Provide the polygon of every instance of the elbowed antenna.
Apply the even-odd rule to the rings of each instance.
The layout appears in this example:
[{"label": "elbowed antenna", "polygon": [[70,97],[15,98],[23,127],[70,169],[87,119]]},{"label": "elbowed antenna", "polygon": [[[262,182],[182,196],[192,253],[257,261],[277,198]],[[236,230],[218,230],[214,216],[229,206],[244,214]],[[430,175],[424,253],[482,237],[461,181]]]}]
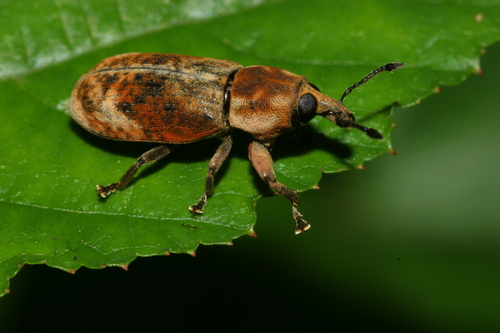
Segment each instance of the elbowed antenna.
[{"label": "elbowed antenna", "polygon": [[392,62],[394,63],[389,63],[383,66],[378,68],[370,73],[364,78],[360,81],[347,88],[340,99],[341,103],[343,101],[345,97],[351,93],[353,89],[354,89],[370,80],[371,78],[380,73],[384,71],[389,71],[391,72],[396,70],[400,68],[406,64],[404,63],[400,63]]},{"label": "elbowed antenna", "polygon": [[[392,72],[400,68],[406,64],[404,63],[400,63],[392,62],[394,63],[389,63],[383,66],[378,68],[370,73],[364,78],[360,81],[347,88],[341,97],[340,102],[342,102],[346,96],[350,94],[354,89],[370,80],[374,76],[384,71],[388,71]],[[363,131],[370,137],[376,139],[383,139],[383,137],[377,130],[360,125],[354,122],[354,117],[353,120],[346,123],[345,124],[346,127],[353,127]]]}]

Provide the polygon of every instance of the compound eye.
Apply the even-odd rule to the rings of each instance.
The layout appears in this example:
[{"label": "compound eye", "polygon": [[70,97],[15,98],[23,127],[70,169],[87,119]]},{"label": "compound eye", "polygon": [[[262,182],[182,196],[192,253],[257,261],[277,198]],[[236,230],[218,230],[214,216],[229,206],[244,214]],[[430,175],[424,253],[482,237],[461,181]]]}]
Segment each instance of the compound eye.
[{"label": "compound eye", "polygon": [[312,94],[308,93],[306,93],[300,98],[298,106],[299,110],[299,119],[302,124],[305,124],[309,122],[316,114],[316,112],[318,104],[316,99]]}]

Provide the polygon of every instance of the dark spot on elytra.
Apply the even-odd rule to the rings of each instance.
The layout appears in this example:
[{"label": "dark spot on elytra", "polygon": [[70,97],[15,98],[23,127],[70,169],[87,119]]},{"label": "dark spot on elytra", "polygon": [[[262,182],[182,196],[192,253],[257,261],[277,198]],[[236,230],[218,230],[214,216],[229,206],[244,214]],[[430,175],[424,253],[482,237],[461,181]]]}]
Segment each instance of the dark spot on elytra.
[{"label": "dark spot on elytra", "polygon": [[207,72],[213,72],[209,70],[210,66],[208,64],[201,62],[194,62],[196,63],[192,63],[191,66],[192,67],[196,69],[196,72],[204,73]]},{"label": "dark spot on elytra", "polygon": [[136,104],[146,104],[146,97],[143,95],[136,95],[134,96],[133,97],[133,103]]},{"label": "dark spot on elytra", "polygon": [[142,128],[142,130],[143,134],[146,138],[151,139],[153,138],[153,134],[149,128],[146,127]]},{"label": "dark spot on elytra", "polygon": [[104,81],[108,83],[113,83],[117,81],[118,79],[118,75],[116,74],[105,74],[104,77]]},{"label": "dark spot on elytra", "polygon": [[128,115],[135,115],[138,113],[134,110],[133,105],[134,104],[127,102],[119,102],[121,103],[117,103],[116,106],[117,110],[118,110]]},{"label": "dark spot on elytra", "polygon": [[140,63],[144,64],[161,65],[166,63],[169,59],[167,55],[158,53],[156,54],[145,54],[141,55]]},{"label": "dark spot on elytra", "polygon": [[164,108],[165,114],[168,115],[172,113],[173,112],[177,111],[178,108],[177,107],[175,103],[166,102]]},{"label": "dark spot on elytra", "polygon": [[159,80],[163,82],[171,80],[175,80],[177,78],[172,78],[172,76],[162,75],[160,75],[156,74],[155,77]]},{"label": "dark spot on elytra", "polygon": [[162,95],[164,88],[164,82],[160,81],[152,80],[146,80],[144,86],[145,90],[148,96],[158,96]]},{"label": "dark spot on elytra", "polygon": [[80,100],[83,108],[86,112],[91,113],[97,111],[98,111],[98,106],[97,108],[95,97],[92,93],[95,87],[95,85],[90,83],[86,81],[83,81],[78,88],[78,92],[77,99]]},{"label": "dark spot on elytra", "polygon": [[143,74],[139,73],[135,75],[134,78],[135,81],[139,81],[138,82],[143,80]]},{"label": "dark spot on elytra", "polygon": [[95,112],[97,108],[92,98],[90,98],[88,94],[83,94],[80,99],[84,110],[89,113],[91,113]]},{"label": "dark spot on elytra", "polygon": [[93,86],[94,85],[90,85],[86,79],[79,84],[78,91],[78,97],[81,98],[82,96],[87,94],[87,92],[91,90]]},{"label": "dark spot on elytra", "polygon": [[118,79],[118,75],[114,74],[104,74],[103,73],[101,82],[105,84],[103,84],[101,85],[102,93],[102,95],[105,95],[107,92],[119,78]]}]

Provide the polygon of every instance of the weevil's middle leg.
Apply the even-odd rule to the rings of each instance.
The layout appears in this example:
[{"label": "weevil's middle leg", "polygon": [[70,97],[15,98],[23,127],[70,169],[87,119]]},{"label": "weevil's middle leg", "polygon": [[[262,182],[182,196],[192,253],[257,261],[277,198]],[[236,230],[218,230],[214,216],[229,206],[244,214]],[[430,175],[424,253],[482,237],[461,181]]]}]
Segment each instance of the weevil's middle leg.
[{"label": "weevil's middle leg", "polygon": [[293,191],[283,184],[277,181],[275,173],[273,169],[273,160],[267,147],[263,144],[257,141],[253,141],[249,147],[249,157],[255,169],[259,175],[276,193],[285,196],[292,204],[292,213],[296,223],[296,228],[295,233],[298,234],[302,233],[308,230],[311,226],[303,219],[303,215],[298,211],[297,207],[299,204],[299,195],[294,191]]},{"label": "weevil's middle leg", "polygon": [[232,137],[229,135],[224,138],[222,144],[218,148],[210,161],[208,168],[208,172],[206,177],[205,186],[205,191],[197,204],[189,207],[190,211],[193,213],[203,213],[208,197],[212,195],[214,190],[214,177],[217,172],[224,162],[228,156],[230,152],[232,145]]},{"label": "weevil's middle leg", "polygon": [[115,192],[118,189],[124,189],[131,180],[140,167],[144,166],[157,161],[162,158],[169,154],[177,145],[163,145],[154,148],[141,155],[137,160],[125,173],[121,178],[119,182],[110,184],[111,185],[105,186],[98,185],[96,190],[100,196],[104,198]]}]

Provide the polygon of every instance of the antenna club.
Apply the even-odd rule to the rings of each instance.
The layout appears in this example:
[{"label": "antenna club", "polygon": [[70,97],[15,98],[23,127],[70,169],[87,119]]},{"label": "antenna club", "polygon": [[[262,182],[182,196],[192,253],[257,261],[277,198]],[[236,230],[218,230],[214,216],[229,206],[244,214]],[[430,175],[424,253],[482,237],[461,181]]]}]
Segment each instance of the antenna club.
[{"label": "antenna club", "polygon": [[366,133],[370,138],[377,139],[383,139],[383,136],[377,131],[371,128],[367,128]]},{"label": "antenna club", "polygon": [[405,64],[406,63],[402,63],[392,62],[394,63],[390,63],[384,66],[386,67],[385,70],[387,71],[391,71],[391,72],[396,70],[404,66]]}]

